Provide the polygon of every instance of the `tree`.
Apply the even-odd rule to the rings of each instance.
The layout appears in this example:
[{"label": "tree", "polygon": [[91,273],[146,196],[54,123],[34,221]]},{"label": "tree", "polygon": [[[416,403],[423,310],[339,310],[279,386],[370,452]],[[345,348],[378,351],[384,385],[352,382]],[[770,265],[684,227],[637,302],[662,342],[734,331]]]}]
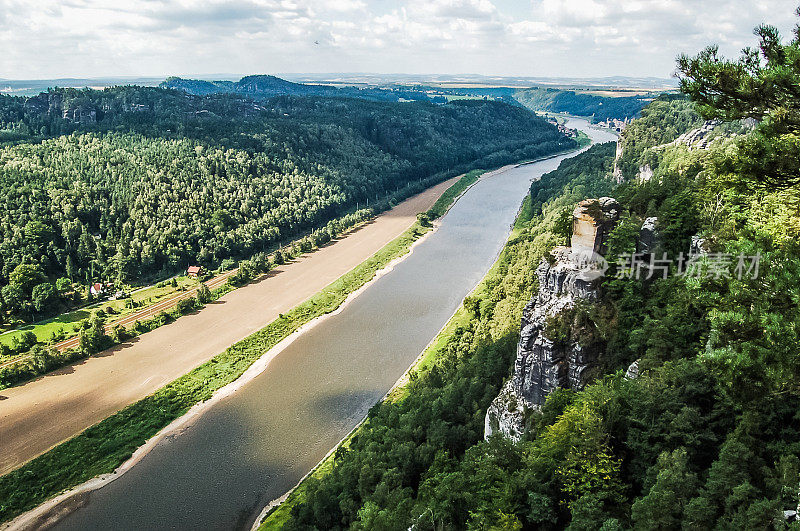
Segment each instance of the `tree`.
[{"label": "tree", "polygon": [[210,302],[212,297],[211,291],[206,284],[201,282],[198,288],[197,293],[197,299],[200,303],[204,304]]},{"label": "tree", "polygon": [[573,233],[573,208],[569,207],[565,207],[557,216],[553,227],[553,232],[563,241],[565,245],[570,245],[570,239]]},{"label": "tree", "polygon": [[40,221],[36,220],[27,223],[25,227],[25,235],[27,240],[37,247],[40,247],[52,239],[53,235],[52,229]]},{"label": "tree", "polygon": [[754,134],[739,142],[741,156],[732,162],[732,171],[766,185],[782,188],[800,183],[800,24],[795,27],[793,40],[785,45],[778,30],[774,26],[762,25],[754,30],[759,39],[758,49],[746,48],[738,60],[733,61],[720,56],[718,45],[710,46],[695,57],[681,56],[678,60],[681,89],[695,101],[702,116],[708,119],[717,118],[728,121],[750,118],[761,123]]},{"label": "tree", "polygon": [[72,288],[72,284],[69,278],[63,277],[56,280],[56,288],[59,293],[63,294],[67,292]]},{"label": "tree", "polygon": [[33,264],[23,263],[19,265],[10,273],[9,278],[10,284],[16,285],[18,287],[25,293],[30,293],[34,286],[46,280],[46,278],[40,267]]},{"label": "tree", "polygon": [[684,519],[683,510],[691,498],[696,494],[698,487],[697,477],[688,468],[688,456],[685,448],[681,447],[671,453],[665,452],[659,456],[657,464],[658,473],[655,483],[646,495],[635,502],[632,507],[631,516],[635,529],[668,529],[679,528],[681,523]]},{"label": "tree", "polygon": [[34,346],[38,341],[36,336],[33,332],[29,331],[24,331],[21,335],[12,339],[12,345],[14,350],[19,353],[24,352],[28,350]]},{"label": "tree", "polygon": [[79,341],[80,349],[87,354],[92,354],[101,351],[109,345],[110,339],[105,333],[103,320],[99,312],[95,312],[89,319],[87,323],[87,327],[80,330]]},{"label": "tree", "polygon": [[19,286],[15,284],[8,284],[10,285],[3,286],[1,291],[5,309],[12,313],[16,313],[22,310],[26,298],[25,294]]},{"label": "tree", "polygon": [[51,306],[56,299],[57,295],[55,287],[50,283],[45,282],[34,287],[32,291],[32,302],[36,311],[41,313],[49,310]]}]

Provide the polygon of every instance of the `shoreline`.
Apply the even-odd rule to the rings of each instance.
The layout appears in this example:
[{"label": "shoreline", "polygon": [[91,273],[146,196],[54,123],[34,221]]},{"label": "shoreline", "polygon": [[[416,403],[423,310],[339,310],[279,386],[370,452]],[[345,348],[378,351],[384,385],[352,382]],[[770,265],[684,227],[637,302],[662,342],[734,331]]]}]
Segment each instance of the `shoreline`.
[{"label": "shoreline", "polygon": [[[340,446],[357,432],[369,417],[365,416],[358,424],[330,449],[328,453],[299,480],[296,485],[279,497],[272,500],[263,508],[250,528],[250,531],[257,531],[263,522],[273,510],[277,510],[289,497],[297,489],[316,471],[321,467]],[[463,306],[463,300],[445,322],[380,400],[375,404],[380,404],[392,396],[394,392],[407,384],[411,373],[425,357],[429,350],[451,323]],[[486,177],[490,177],[518,167],[580,151],[574,150],[569,152],[556,154],[528,162],[508,165],[482,174],[479,179],[468,187],[453,201],[448,210],[471,188]],[[505,243],[493,259],[492,264],[484,275],[477,282],[466,295],[465,299],[475,293],[483,283],[498,261],[505,247]],[[513,232],[514,222],[512,222],[505,242],[507,242]],[[522,209],[522,202],[515,216],[515,221]]]},{"label": "shoreline", "polygon": [[[277,510],[300,486],[320,468],[341,445],[355,434],[363,425],[368,417],[366,416],[349,432],[313,467],[290,489],[264,506],[251,526],[249,531],[257,531],[272,512]],[[381,399],[376,404],[380,403],[391,397],[394,392],[407,384],[411,373],[424,358],[430,348],[446,330],[463,306],[463,300],[436,333]],[[592,141],[589,145],[573,150],[542,157],[538,159],[504,166],[495,170],[485,172],[479,178],[454,199],[448,210],[471,188],[486,177],[496,175],[511,169],[571,154],[575,156],[597,143]],[[475,285],[465,297],[473,295],[481,286],[490,272],[494,269],[514,230],[514,226],[524,205],[524,198],[511,225],[504,244],[494,258],[492,264],[485,274]]]},{"label": "shoreline", "polygon": [[191,422],[202,416],[205,411],[231,395],[264,372],[268,367],[271,361],[303,334],[330,317],[336,315],[381,277],[391,272],[395,266],[412,254],[415,247],[423,242],[438,229],[438,223],[412,243],[404,254],[393,259],[384,267],[376,271],[372,279],[350,293],[342,303],[333,311],[314,318],[301,326],[262,355],[237,379],[215,391],[212,397],[191,407],[188,411],[168,424],[133,452],[132,456],[112,472],[95,477],[57,496],[1,525],[0,530],[5,531],[35,529],[52,525],[83,505],[78,498],[101,488],[120,478],[137,464],[163,440],[172,435],[179,435],[184,430],[191,426]]},{"label": "shoreline", "polygon": [[[162,441],[172,435],[179,435],[206,411],[250,382],[265,371],[273,360],[299,337],[328,317],[339,313],[376,281],[393,270],[395,266],[412,254],[416,246],[422,243],[441,226],[441,221],[460,198],[476,184],[485,178],[500,174],[520,164],[509,164],[483,174],[452,200],[445,213],[434,222],[432,228],[410,242],[402,254],[391,259],[382,267],[374,271],[370,279],[348,294],[336,308],[328,313],[312,318],[275,344],[260,356],[234,380],[215,391],[209,399],[194,404],[183,414],[173,420],[135,449],[127,459],[111,472],[99,475],[69,489],[1,525],[0,529],[28,529],[52,525],[87,503],[88,494],[113,482],[135,466]],[[430,346],[439,336],[456,313],[457,308],[442,327],[387,392],[383,399],[404,383],[409,373],[418,363]],[[266,506],[255,522],[257,526],[264,514],[269,512],[273,505],[291,494],[294,488]],[[331,453],[363,423],[364,418],[349,434],[332,448]],[[580,150],[572,150],[568,152],[550,155],[536,160],[546,160]],[[301,305],[327,290],[323,289],[299,304]],[[304,476],[304,479],[318,468],[319,463]],[[361,266],[363,262],[343,275],[347,275]],[[404,234],[412,230],[416,224],[412,224]]]}]

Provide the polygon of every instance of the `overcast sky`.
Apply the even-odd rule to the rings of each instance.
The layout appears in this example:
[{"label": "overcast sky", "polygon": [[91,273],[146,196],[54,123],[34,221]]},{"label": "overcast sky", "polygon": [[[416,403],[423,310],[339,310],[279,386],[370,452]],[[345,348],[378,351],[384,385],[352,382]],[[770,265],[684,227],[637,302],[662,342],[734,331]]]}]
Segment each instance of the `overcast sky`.
[{"label": "overcast sky", "polygon": [[66,77],[204,75],[215,73],[342,72],[479,74],[525,76],[567,76],[590,77],[613,75],[669,77],[674,69],[674,59],[680,52],[695,53],[709,43],[718,43],[726,53],[737,55],[742,47],[753,43],[752,28],[763,21],[778,26],[787,36],[793,26],[797,0],[419,0],[396,1],[375,0],[0,0],[0,79],[33,79]]}]

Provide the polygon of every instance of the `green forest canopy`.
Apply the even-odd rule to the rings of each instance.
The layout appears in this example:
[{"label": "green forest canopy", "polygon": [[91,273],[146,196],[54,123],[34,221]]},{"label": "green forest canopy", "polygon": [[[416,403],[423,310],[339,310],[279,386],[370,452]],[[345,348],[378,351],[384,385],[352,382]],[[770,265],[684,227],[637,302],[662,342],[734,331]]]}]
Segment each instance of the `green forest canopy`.
[{"label": "green forest canopy", "polygon": [[[553,127],[524,109],[497,102],[470,101],[439,105],[424,102],[394,103],[338,98],[283,96],[257,102],[239,95],[194,96],[174,90],[128,86],[102,90],[55,89],[32,98],[0,97],[0,270],[3,311],[27,317],[38,311],[32,299],[35,287],[63,277],[79,283],[102,280],[132,280],[162,276],[179,271],[191,263],[212,267],[229,257],[244,257],[275,245],[422,178],[463,169],[471,162],[491,166],[547,154],[574,146]],[[14,283],[13,274],[22,264],[35,270],[36,282]],[[52,293],[45,288],[37,290],[40,299]]]}]

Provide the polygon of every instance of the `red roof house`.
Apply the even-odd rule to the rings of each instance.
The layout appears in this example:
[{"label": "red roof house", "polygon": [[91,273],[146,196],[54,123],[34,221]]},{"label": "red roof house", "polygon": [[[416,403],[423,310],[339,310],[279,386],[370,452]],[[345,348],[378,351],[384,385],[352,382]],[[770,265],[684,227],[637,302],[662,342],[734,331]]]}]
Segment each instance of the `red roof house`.
[{"label": "red roof house", "polygon": [[196,278],[197,277],[201,274],[202,270],[201,266],[189,266],[187,270],[187,275],[190,277]]}]

